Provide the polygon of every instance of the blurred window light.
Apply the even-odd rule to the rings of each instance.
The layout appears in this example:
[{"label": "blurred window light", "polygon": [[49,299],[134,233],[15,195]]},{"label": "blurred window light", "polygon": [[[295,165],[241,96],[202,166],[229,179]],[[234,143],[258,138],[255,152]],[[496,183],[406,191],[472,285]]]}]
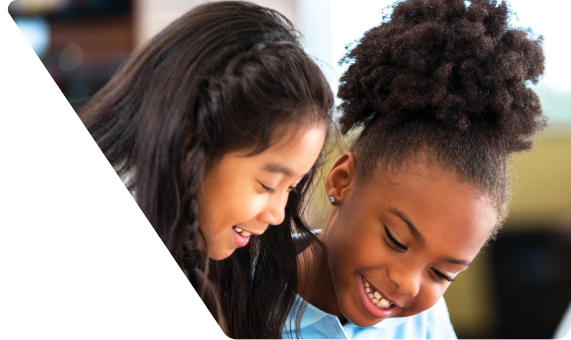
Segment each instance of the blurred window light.
[{"label": "blurred window light", "polygon": [[50,40],[50,30],[48,22],[45,19],[38,17],[34,18],[17,18],[14,20],[16,24],[20,30],[35,52],[40,58],[44,56],[49,46]]},{"label": "blurred window light", "polygon": [[571,9],[571,2],[563,0],[551,1],[548,5],[530,0],[512,0],[510,4],[517,17],[512,24],[522,27],[530,27],[536,35],[544,35],[544,48],[546,59],[545,74],[535,88],[540,97],[545,112],[549,117],[551,123],[562,122],[571,123],[571,68],[568,63],[571,56],[571,47],[569,43],[569,23],[568,14]]},{"label": "blurred window light", "polygon": [[520,27],[530,27],[536,35],[543,35],[545,40],[544,45],[546,56],[546,71],[543,82],[557,90],[571,92],[571,67],[568,66],[570,56],[571,48],[569,44],[568,14],[571,9],[571,4],[567,1],[554,1],[550,6],[540,5],[537,1],[527,0],[510,1],[511,7],[518,17],[515,21]]}]

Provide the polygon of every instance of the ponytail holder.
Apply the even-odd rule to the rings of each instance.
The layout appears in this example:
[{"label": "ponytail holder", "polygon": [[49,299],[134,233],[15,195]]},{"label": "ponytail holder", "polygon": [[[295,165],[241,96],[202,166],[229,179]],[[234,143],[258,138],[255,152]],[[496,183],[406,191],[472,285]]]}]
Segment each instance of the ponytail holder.
[{"label": "ponytail holder", "polygon": [[197,267],[198,265],[198,261],[197,257],[193,255],[194,256],[183,256],[183,264],[185,269],[190,272],[190,271],[194,271]]}]

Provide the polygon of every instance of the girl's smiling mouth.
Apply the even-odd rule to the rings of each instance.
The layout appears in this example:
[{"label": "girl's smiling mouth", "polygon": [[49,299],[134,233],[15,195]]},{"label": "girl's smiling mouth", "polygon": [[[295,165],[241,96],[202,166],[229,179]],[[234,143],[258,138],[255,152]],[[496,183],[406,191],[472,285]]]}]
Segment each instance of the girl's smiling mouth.
[{"label": "girl's smiling mouth", "polygon": [[232,226],[235,241],[238,247],[243,247],[247,245],[252,235],[257,236],[261,234],[262,233],[256,233],[244,230],[236,226]]},{"label": "girl's smiling mouth", "polygon": [[393,315],[400,307],[388,298],[383,296],[381,292],[367,281],[362,275],[358,275],[358,284],[357,284],[359,300],[364,309],[377,319],[385,319]]},{"label": "girl's smiling mouth", "polygon": [[250,237],[253,234],[235,226],[232,227],[233,231],[234,239],[238,247],[243,247],[247,245],[249,243]]},{"label": "girl's smiling mouth", "polygon": [[240,228],[236,226],[231,227],[239,234],[242,236],[247,237],[251,236],[253,234],[247,231],[243,230]]}]

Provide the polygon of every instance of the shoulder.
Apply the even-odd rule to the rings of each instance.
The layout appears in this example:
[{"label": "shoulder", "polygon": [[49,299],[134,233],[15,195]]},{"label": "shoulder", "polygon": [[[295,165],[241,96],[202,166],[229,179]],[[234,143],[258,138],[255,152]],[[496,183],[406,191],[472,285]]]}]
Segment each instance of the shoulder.
[{"label": "shoulder", "polygon": [[362,328],[352,325],[347,329],[351,339],[362,338],[393,339],[397,338],[402,339],[457,339],[450,321],[447,308],[443,298],[441,298],[433,307],[421,313],[411,316],[399,318],[391,318],[383,321],[372,327],[366,328]]},{"label": "shoulder", "polygon": [[449,313],[445,301],[442,296],[437,303],[433,307],[426,311],[427,315],[427,319],[428,325],[427,329],[428,331],[427,338],[457,338],[450,320]]},{"label": "shoulder", "polygon": [[455,339],[457,338],[450,320],[448,310],[444,299],[442,296],[434,306],[423,312],[413,316],[409,317],[408,328],[413,328],[416,330],[421,330],[423,334],[415,334],[414,338],[419,337],[425,339]]}]

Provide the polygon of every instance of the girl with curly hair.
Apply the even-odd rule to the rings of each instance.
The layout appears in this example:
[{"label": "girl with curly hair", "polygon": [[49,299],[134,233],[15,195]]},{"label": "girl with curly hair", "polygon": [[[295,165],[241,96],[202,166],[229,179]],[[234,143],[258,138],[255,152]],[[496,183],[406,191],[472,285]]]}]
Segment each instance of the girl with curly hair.
[{"label": "girl with curly hair", "polygon": [[527,30],[507,27],[510,13],[507,3],[490,0],[474,0],[468,4],[463,0],[406,0],[397,3],[387,21],[368,31],[343,60],[351,65],[342,77],[338,96],[342,99],[340,125],[344,134],[355,131],[356,137],[349,151],[337,160],[327,175],[325,186],[332,206],[320,236],[327,248],[326,255],[317,255],[306,249],[298,257],[306,268],[322,268],[322,273],[316,281],[300,271],[301,287],[309,286],[313,288],[299,293],[300,299],[309,303],[302,318],[293,324],[297,312],[293,311],[282,337],[329,338],[455,338],[442,295],[458,274],[468,268],[482,247],[494,236],[506,214],[509,197],[509,162],[511,154],[532,148],[531,137],[546,124],[537,95],[525,85],[529,82],[536,83],[544,69],[542,38],[533,38]]},{"label": "girl with curly hair", "polygon": [[[312,170],[327,137],[333,103],[333,95],[321,70],[302,49],[298,33],[293,24],[278,12],[246,2],[220,1],[199,6],[180,17],[130,56],[106,86],[95,94],[79,115],[106,157],[123,178],[143,212],[228,336],[240,338],[279,337],[288,312],[296,298],[297,266],[292,231],[314,237],[299,215],[312,175]],[[276,291],[282,291],[281,299],[267,299]]]}]

